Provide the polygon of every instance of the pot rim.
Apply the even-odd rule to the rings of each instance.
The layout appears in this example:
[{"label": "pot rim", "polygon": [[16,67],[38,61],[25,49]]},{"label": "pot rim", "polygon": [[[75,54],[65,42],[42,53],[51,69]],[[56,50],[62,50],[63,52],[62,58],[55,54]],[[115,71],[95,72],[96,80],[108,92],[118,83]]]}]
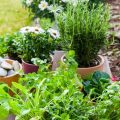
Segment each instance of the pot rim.
[{"label": "pot rim", "polygon": [[[14,76],[18,75],[20,74],[16,73],[9,76],[1,77],[0,78],[4,78],[2,79],[6,78],[4,79],[9,78],[10,78]],[[17,60],[5,59],[5,61],[11,61],[12,62]],[[22,66],[19,62],[20,70],[19,71],[23,70],[22,69]]]},{"label": "pot rim", "polygon": [[[102,55],[98,55],[98,56],[100,59],[100,64],[92,67],[88,67],[84,68],[86,67],[76,68],[79,69],[83,70],[86,69],[86,70],[89,69],[98,68],[104,64],[105,60],[103,56]],[[63,58],[64,60],[65,55],[63,55],[61,59],[62,63],[64,63]]]},{"label": "pot rim", "polygon": [[[32,64],[25,62],[22,58],[22,62],[28,65],[32,66],[36,67],[34,66],[38,67],[40,66]],[[51,60],[51,64],[53,61],[53,56],[54,55],[50,54]]]},{"label": "pot rim", "polygon": [[39,67],[37,65],[31,64],[27,62],[25,62],[22,58],[22,63],[32,66],[33,66],[36,67],[34,66]]}]

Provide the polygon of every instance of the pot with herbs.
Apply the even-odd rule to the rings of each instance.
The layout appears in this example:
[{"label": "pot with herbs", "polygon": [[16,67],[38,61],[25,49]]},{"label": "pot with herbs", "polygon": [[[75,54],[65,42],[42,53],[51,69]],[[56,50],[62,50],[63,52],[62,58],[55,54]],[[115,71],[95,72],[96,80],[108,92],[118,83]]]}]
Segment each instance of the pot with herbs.
[{"label": "pot with herbs", "polygon": [[[109,10],[108,6],[101,3],[100,2],[97,6],[97,8],[95,4],[92,4],[92,7],[90,7],[88,2],[82,2],[79,0],[78,1],[76,5],[69,5],[68,3],[67,10],[67,11],[62,13],[57,16],[57,22],[61,37],[65,43],[66,47],[69,46],[71,47],[69,48],[75,51],[75,60],[76,60],[78,64],[78,67],[77,72],[82,75],[80,76],[85,76],[97,70],[103,71],[104,60],[103,56],[98,56],[98,54],[99,50],[105,46],[107,41],[107,34],[109,26]],[[62,61],[64,61],[65,57],[62,57]]]},{"label": "pot with herbs", "polygon": [[48,30],[43,30],[42,28],[36,27],[25,27],[20,30],[21,35],[22,33],[23,35],[23,37],[21,41],[20,42],[20,46],[22,50],[22,54],[21,54],[23,69],[24,73],[28,73],[37,72],[39,68],[39,66],[38,65],[34,65],[32,60],[33,58],[37,58],[43,60],[44,62],[52,64],[52,58],[50,54],[51,54],[53,50],[54,52],[56,40],[58,38],[57,34],[54,34],[50,29]]}]

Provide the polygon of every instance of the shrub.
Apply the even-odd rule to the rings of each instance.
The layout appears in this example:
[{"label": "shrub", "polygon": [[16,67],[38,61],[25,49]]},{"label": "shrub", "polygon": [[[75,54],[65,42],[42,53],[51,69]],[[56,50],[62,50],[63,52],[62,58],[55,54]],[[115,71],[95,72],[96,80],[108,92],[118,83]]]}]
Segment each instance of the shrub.
[{"label": "shrub", "polygon": [[20,41],[22,37],[21,34],[20,35],[17,31],[16,33],[8,34],[7,34],[3,36],[2,35],[0,39],[1,41],[1,45],[0,43],[1,49],[0,55],[3,56],[5,56],[7,54],[11,57],[18,59],[18,55],[22,54],[21,53],[21,50],[19,48],[19,41]]},{"label": "shrub", "polygon": [[73,49],[75,51],[76,55],[75,57],[77,62],[78,62],[79,67],[85,67],[92,66],[93,61],[97,58],[97,55],[99,51],[105,44],[107,38],[106,38],[109,26],[108,19],[109,21],[109,11],[108,6],[104,6],[103,4],[99,4],[96,8],[96,5],[93,4],[91,8],[89,7],[88,2],[80,2],[79,0],[78,4],[75,5],[77,6],[68,5],[67,8],[66,12],[62,12],[62,13],[58,15],[56,20],[58,25],[61,36],[62,39],[64,44],[63,44],[65,48],[69,47],[69,49]]},{"label": "shrub", "polygon": [[34,58],[41,58],[39,59],[44,60],[46,59],[48,63],[49,61],[50,63],[51,58],[50,60],[50,52],[51,52],[55,49],[57,41],[57,40],[59,37],[59,33],[58,31],[51,28],[48,30],[44,30],[40,28],[34,27],[25,27],[20,30],[20,31],[23,35],[23,37],[21,41],[20,42],[20,49],[22,50],[22,54],[21,55],[22,59],[26,61],[27,62],[31,63],[31,59]]}]

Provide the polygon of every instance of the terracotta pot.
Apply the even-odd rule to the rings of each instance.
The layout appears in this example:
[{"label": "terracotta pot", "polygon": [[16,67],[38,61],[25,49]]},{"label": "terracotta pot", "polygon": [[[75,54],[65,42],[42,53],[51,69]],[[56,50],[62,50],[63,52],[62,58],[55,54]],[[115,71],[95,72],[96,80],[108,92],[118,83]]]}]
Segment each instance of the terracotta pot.
[{"label": "terracotta pot", "polygon": [[[103,71],[104,67],[104,65],[105,61],[103,56],[99,55],[98,54],[98,58],[100,62],[100,64],[98,65],[93,67],[83,68],[77,68],[77,73],[81,75],[81,77],[85,77],[90,74],[96,71]],[[63,63],[64,61],[64,57],[66,56],[63,56],[61,59]]]},{"label": "terracotta pot", "polygon": [[[0,82],[8,84],[9,87],[11,87],[13,81],[14,82],[18,82],[18,81],[20,77],[21,76],[17,73],[14,74],[9,76],[4,77],[0,77]],[[14,63],[13,62],[13,60],[6,59],[6,63],[7,62],[10,64]],[[22,66],[23,65],[19,64],[20,66],[20,70],[22,70]],[[12,95],[14,94],[10,91],[9,90],[10,95]]]},{"label": "terracotta pot", "polygon": [[[39,68],[39,66],[32,64],[27,63],[23,60],[22,59],[22,64],[23,70],[25,74],[31,73],[35,72],[36,74]],[[52,66],[53,61],[53,59],[52,55],[50,55],[51,59],[51,64]],[[51,66],[50,66],[50,67],[51,67]]]},{"label": "terracotta pot", "polygon": [[63,51],[56,51],[58,50],[54,51],[53,60],[52,70],[57,70],[55,69],[59,67],[59,62],[61,61],[61,57],[66,53]]},{"label": "terracotta pot", "polygon": [[32,64],[30,64],[26,62],[23,60],[22,59],[22,64],[23,70],[25,74],[36,72],[38,71],[39,67],[39,66]]}]

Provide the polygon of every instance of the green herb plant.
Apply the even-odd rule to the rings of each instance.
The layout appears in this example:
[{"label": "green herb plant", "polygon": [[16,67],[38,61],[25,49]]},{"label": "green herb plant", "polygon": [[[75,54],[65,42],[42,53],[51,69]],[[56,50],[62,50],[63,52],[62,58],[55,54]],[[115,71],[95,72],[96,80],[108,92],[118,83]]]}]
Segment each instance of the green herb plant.
[{"label": "green herb plant", "polygon": [[22,51],[21,58],[25,61],[29,63],[32,63],[31,59],[34,58],[40,58],[42,60],[47,60],[47,62],[50,62],[51,61],[50,54],[55,48],[54,49],[55,45],[55,41],[56,43],[55,39],[54,39],[46,32],[38,34],[37,34],[30,32],[25,34],[24,33],[22,40],[20,42],[20,48]]},{"label": "green herb plant", "polygon": [[[61,66],[55,71],[49,71],[39,70],[38,74],[34,73],[26,75],[23,76],[18,83],[13,82],[12,87],[8,87],[7,85],[3,84],[0,85],[0,111],[1,120],[6,120],[7,116],[11,113],[15,115],[17,120],[70,120],[104,120],[102,119],[109,120],[118,120],[120,116],[120,111],[119,107],[120,103],[120,92],[119,94],[120,88],[120,84],[119,82],[113,83],[103,90],[99,97],[97,98],[95,103],[89,96],[92,95],[88,93],[86,96],[80,91],[82,80],[78,77],[76,73],[77,65],[73,58],[73,51],[70,51],[66,57],[68,57],[65,65],[61,63]],[[99,89],[102,84],[103,88],[108,82],[109,77],[107,74],[99,72],[95,72],[92,77],[93,79],[92,83],[94,83],[93,86],[95,88],[97,83],[102,83],[98,85]],[[15,95],[11,96],[7,93],[6,88],[9,88],[14,94]],[[103,85],[104,83],[105,81],[105,85]]]},{"label": "green herb plant", "polygon": [[62,12],[62,13],[57,15],[56,17],[56,21],[60,32],[63,44],[62,44],[64,48],[68,48],[74,50],[76,54],[75,53],[75,58],[77,62],[79,67],[87,67],[94,66],[96,61],[99,50],[103,47],[104,47],[107,39],[107,34],[109,26],[109,9],[107,5],[99,4],[98,4],[97,8],[95,4],[92,4],[92,5],[91,9],[89,6],[89,2],[82,2],[79,0],[78,1],[78,2],[75,6],[71,5],[68,4],[66,12]]},{"label": "green herb plant", "polygon": [[[77,120],[81,119],[88,118],[86,111],[88,111],[89,107],[90,106],[91,106],[86,99],[83,99],[84,95],[79,89],[80,85],[79,84],[80,82],[77,76],[76,72],[77,64],[73,61],[72,57],[70,57],[69,62],[64,65],[60,65],[62,66],[56,70],[58,71],[48,72],[40,71],[39,70],[40,74],[33,73],[28,75],[25,75],[24,78],[21,78],[20,83],[13,83],[13,87],[8,89],[10,89],[14,92],[14,96],[11,97],[9,94],[4,91],[3,86],[0,86],[0,99],[4,100],[3,103],[6,103],[4,108],[8,107],[10,109],[6,109],[6,111],[8,111],[13,114],[16,115],[16,120],[30,120],[34,119],[41,120],[71,120]],[[1,104],[2,107],[5,104]]]},{"label": "green herb plant", "polygon": [[1,43],[1,45],[0,43],[1,48],[0,52],[1,50],[0,55],[1,56],[3,56],[8,55],[8,56],[13,58],[16,59],[20,59],[17,57],[21,54],[21,50],[19,46],[19,42],[22,38],[21,33],[20,35],[17,31],[16,33],[8,34],[7,34],[3,36],[2,35],[0,39]]},{"label": "green herb plant", "polygon": [[120,96],[120,82],[115,82],[113,83],[109,86],[108,86],[106,90],[105,89],[100,97],[99,95],[99,99],[96,102],[95,106],[93,106],[91,110],[88,112],[89,116],[89,119],[91,120],[95,119],[94,120],[119,120],[120,116],[120,98],[119,100]]},{"label": "green herb plant", "polygon": [[1,35],[0,40],[0,44],[1,42],[0,46],[1,50],[0,48],[0,56],[4,56],[5,52],[6,54],[7,52],[6,42],[5,42],[3,37]]},{"label": "green herb plant", "polygon": [[97,99],[103,92],[111,83],[111,81],[110,83],[111,79],[110,77],[107,73],[103,72],[97,71],[93,73],[89,78],[85,79],[83,79],[84,92],[88,95],[88,93],[92,100],[93,99]]}]

